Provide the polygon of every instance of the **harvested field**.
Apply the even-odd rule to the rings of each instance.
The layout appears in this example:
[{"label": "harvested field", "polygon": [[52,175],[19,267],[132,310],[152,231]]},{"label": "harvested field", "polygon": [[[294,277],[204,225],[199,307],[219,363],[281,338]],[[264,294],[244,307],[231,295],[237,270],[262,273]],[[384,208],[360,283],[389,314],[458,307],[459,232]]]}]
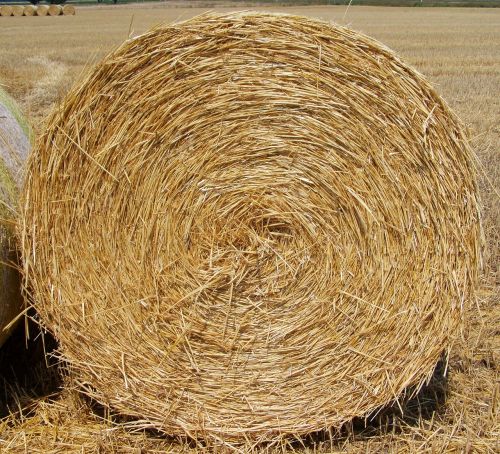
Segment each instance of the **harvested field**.
[{"label": "harvested field", "polygon": [[[442,371],[438,371],[430,387],[406,404],[404,415],[400,415],[397,408],[383,413],[366,427],[359,421],[344,429],[337,440],[330,441],[327,434],[319,434],[314,440],[322,442],[322,449],[355,452],[375,451],[404,452],[432,451],[497,452],[499,431],[499,312],[498,308],[499,212],[499,105],[495,95],[500,82],[499,29],[499,12],[494,10],[447,10],[350,8],[344,22],[381,40],[400,53],[403,58],[429,77],[439,91],[470,127],[473,137],[473,146],[480,158],[480,188],[482,197],[485,240],[484,266],[478,305],[468,313],[469,323],[452,351],[448,367],[448,380],[441,379]],[[159,21],[181,19],[201,11],[120,7],[111,15],[100,16],[101,8],[80,8],[68,29],[63,18],[45,25],[43,34],[38,33],[34,18],[0,18],[0,39],[14,44],[0,50],[0,77],[34,119],[40,120],[65,92],[83,67],[109,51],[131,33],[138,34]],[[152,433],[133,434],[123,429],[109,430],[117,420],[70,391],[61,396],[53,395],[54,403],[33,404],[31,411],[13,415],[0,426],[5,451],[17,452],[21,451],[44,452],[70,447],[76,451],[105,449],[109,451],[140,446],[150,450],[166,448],[171,441],[154,439]],[[343,21],[345,8],[288,8],[284,11]],[[32,401],[29,389],[23,388],[17,380],[17,392],[23,403]],[[56,48],[46,45],[60,35],[65,45]],[[35,60],[30,36],[39,36]],[[305,440],[306,449],[311,449],[311,440]],[[32,30],[20,21],[30,21]],[[8,351],[1,354],[7,362]],[[302,448],[299,441],[293,447]]]}]

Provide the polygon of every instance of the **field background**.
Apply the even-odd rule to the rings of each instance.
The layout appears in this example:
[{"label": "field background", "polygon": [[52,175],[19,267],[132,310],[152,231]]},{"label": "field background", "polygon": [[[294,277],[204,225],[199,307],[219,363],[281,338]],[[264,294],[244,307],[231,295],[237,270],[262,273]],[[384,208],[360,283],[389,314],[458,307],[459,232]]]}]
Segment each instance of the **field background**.
[{"label": "field background", "polygon": [[[149,0],[160,2],[169,7],[201,7],[208,8],[229,6],[231,7],[243,5],[250,6],[293,6],[318,5],[339,6],[343,5],[362,6],[388,6],[433,7],[500,7],[500,0],[253,0],[189,0],[185,1],[179,0]],[[78,4],[82,5],[87,4],[96,4],[97,0],[67,0],[66,3]],[[145,0],[118,0],[118,4],[137,3],[145,3]],[[25,3],[30,0],[2,0],[3,2],[16,3]],[[102,0],[99,2],[111,4],[114,0]],[[48,0],[39,0],[42,1],[48,2]]]},{"label": "field background", "polygon": [[[396,411],[368,427],[355,425],[344,430],[338,440],[321,443],[321,449],[345,452],[500,452],[500,199],[500,9],[478,8],[399,8],[359,6],[262,7],[256,9],[307,15],[346,25],[377,38],[399,53],[402,58],[428,77],[437,89],[469,127],[474,148],[478,156],[478,171],[482,201],[485,243],[484,264],[478,303],[468,314],[469,323],[450,358],[448,380],[437,379],[417,400],[409,403],[403,416]],[[75,17],[0,17],[0,82],[17,100],[34,125],[35,130],[40,130],[49,111],[93,64],[130,36],[136,35],[159,23],[183,20],[205,11],[207,7],[179,8],[172,3],[79,6]],[[93,412],[93,404],[82,399],[73,391],[57,394],[57,380],[48,380],[39,375],[36,385],[30,375],[35,370],[6,372],[14,360],[27,356],[19,347],[19,333],[0,353],[0,402],[11,414],[27,404],[30,408],[0,421],[0,452],[139,452],[136,448],[165,449],[170,441],[153,439],[150,434],[131,434],[121,429],[111,430],[112,424],[109,414]],[[239,5],[228,8],[209,8],[218,11],[241,9]],[[52,393],[52,397],[37,401],[36,397]],[[14,391],[16,399],[8,399]]]}]

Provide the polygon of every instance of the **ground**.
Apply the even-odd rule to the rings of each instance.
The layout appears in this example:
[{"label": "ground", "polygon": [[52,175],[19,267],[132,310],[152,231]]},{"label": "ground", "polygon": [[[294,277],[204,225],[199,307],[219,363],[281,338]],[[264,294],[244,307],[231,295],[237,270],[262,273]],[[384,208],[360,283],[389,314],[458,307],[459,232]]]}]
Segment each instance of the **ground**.
[{"label": "ground", "polygon": [[[500,268],[500,96],[500,9],[344,7],[310,7],[258,8],[311,16],[348,25],[376,38],[398,52],[401,57],[425,75],[469,127],[473,146],[478,156],[478,171],[483,208],[484,244],[484,261],[477,306],[470,311],[462,339],[450,356],[448,380],[444,385],[440,379],[421,395],[416,418],[414,408],[408,409],[412,416],[398,417],[395,413],[385,419],[385,426],[361,429],[355,425],[345,430],[337,440],[320,443],[320,449],[344,452],[500,452],[500,311],[499,306]],[[79,7],[75,17],[0,17],[0,82],[18,101],[33,123],[35,130],[40,130],[49,111],[88,68],[130,36],[138,35],[156,24],[182,20],[203,12],[203,8],[167,8],[160,4],[130,4],[121,6]],[[32,411],[14,415],[0,423],[0,452],[120,452],[140,452],[133,449],[167,449],[170,441],[152,438],[151,434],[131,434],[122,429],[110,430],[111,423],[92,414],[90,404],[73,392],[67,391],[61,396],[56,394],[53,402],[32,403]],[[16,385],[23,404],[32,400],[21,385]],[[301,450],[301,442],[293,446]]]}]

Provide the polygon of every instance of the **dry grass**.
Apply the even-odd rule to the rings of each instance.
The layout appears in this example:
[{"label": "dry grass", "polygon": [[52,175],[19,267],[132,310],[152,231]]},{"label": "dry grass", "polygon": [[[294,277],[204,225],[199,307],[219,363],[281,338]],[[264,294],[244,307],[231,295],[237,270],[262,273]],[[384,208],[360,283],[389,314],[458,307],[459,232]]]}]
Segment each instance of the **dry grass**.
[{"label": "dry grass", "polygon": [[[498,125],[499,105],[495,96],[499,82],[499,12],[491,10],[444,10],[351,8],[346,16],[347,22],[387,43],[432,80],[439,90],[470,126],[474,138],[474,146],[480,158],[481,190],[486,244],[485,263],[479,309],[471,312],[469,326],[452,352],[449,367],[449,382],[444,384],[445,402],[431,394],[442,385],[419,397],[428,407],[429,412],[417,417],[420,410],[406,411],[402,418],[396,410],[386,418],[382,428],[378,428],[378,420],[365,430],[357,425],[346,430],[333,444],[332,450],[347,452],[416,452],[428,451],[497,452],[499,432],[498,373],[500,338],[498,331],[500,320],[498,308],[499,260],[499,206],[498,202],[500,158],[498,152],[500,145]],[[131,27],[137,33],[160,21],[176,19],[197,13],[197,10],[139,9],[118,8],[115,15],[100,16],[97,9],[79,9],[79,16],[68,18],[72,23],[54,22],[43,25],[44,33],[40,33],[36,23],[29,28],[17,18],[0,19],[9,22],[9,27],[0,27],[0,37],[12,44],[1,49],[0,75],[34,118],[42,118],[49,108],[68,88],[71,82],[88,62],[100,56],[127,36]],[[132,434],[122,429],[111,429],[113,424],[107,415],[104,421],[91,414],[81,419],[74,405],[88,405],[72,392],[58,399],[56,404],[41,404],[35,419],[15,416],[4,422],[3,437],[8,440],[11,452],[24,452],[26,443],[33,452],[81,451],[84,445],[88,452],[133,452],[132,447],[160,448],[170,442],[152,439],[150,434]],[[286,10],[342,21],[345,8],[294,8]],[[50,84],[50,64],[44,66],[26,61],[33,53],[32,42],[37,42],[37,55],[46,57],[48,62],[58,62],[65,71]],[[46,100],[28,96],[36,88],[39,75],[47,76]],[[57,37],[66,45],[55,50],[48,45]],[[319,448],[330,450],[329,441]]]}]

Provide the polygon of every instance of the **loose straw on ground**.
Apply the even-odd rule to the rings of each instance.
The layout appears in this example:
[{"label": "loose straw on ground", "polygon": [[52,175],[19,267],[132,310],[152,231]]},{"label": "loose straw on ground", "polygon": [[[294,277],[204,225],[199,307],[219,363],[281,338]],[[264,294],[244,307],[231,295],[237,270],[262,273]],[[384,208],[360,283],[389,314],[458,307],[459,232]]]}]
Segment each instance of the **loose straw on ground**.
[{"label": "loose straw on ground", "polygon": [[51,118],[29,162],[21,233],[26,282],[45,326],[54,333],[81,389],[104,405],[137,419],[136,427],[153,427],[165,433],[225,442],[266,441],[338,426],[356,416],[363,416],[401,396],[409,386],[420,387],[460,333],[463,311],[473,298],[478,258],[479,217],[473,157],[461,123],[426,81],[383,45],[351,30],[302,17],[253,13],[207,14],[177,25],[162,26],[124,43],[71,92]]},{"label": "loose straw on ground", "polygon": [[14,230],[17,210],[17,200],[23,172],[23,166],[26,159],[29,147],[29,127],[12,99],[0,88],[0,277],[2,284],[0,290],[0,348],[10,334],[13,323],[11,323],[21,311],[22,303],[19,273],[15,267],[16,249]]}]

